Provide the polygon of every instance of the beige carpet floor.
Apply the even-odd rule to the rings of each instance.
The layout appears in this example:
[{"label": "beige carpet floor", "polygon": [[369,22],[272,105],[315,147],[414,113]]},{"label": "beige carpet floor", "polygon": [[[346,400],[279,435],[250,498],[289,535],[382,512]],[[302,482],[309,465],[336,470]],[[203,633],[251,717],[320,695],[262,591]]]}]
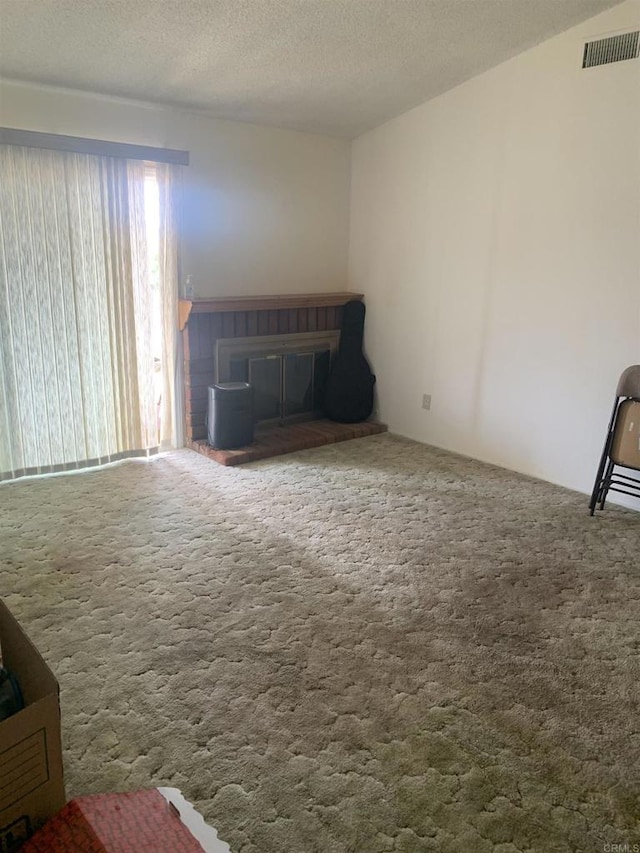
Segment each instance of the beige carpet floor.
[{"label": "beige carpet floor", "polygon": [[68,795],[164,784],[180,787],[237,853],[310,853],[602,851],[605,844],[640,844],[640,515],[614,507],[590,519],[585,496],[384,434],[227,470],[188,450],[147,462],[129,461],[101,470],[0,486],[1,593],[40,647],[60,680]]}]

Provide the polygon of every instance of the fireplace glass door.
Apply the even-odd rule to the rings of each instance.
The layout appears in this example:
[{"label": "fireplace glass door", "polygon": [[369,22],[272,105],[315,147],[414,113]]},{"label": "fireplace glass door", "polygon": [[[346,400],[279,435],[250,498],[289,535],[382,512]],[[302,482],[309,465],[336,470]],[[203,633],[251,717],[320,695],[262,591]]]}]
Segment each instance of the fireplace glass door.
[{"label": "fireplace glass door", "polygon": [[282,392],[283,418],[313,412],[313,373],[314,353],[301,353],[299,354],[289,354],[283,357],[283,387]]},{"label": "fireplace glass door", "polygon": [[329,373],[331,354],[329,349],[282,354],[268,354],[251,357],[232,358],[230,362],[230,381],[248,381],[254,388],[254,416],[256,421],[278,421],[283,422],[308,418],[321,411],[325,383]]},{"label": "fireplace glass door", "polygon": [[254,402],[254,419],[258,421],[281,419],[282,380],[282,356],[268,356],[248,359],[248,381],[253,386]]}]

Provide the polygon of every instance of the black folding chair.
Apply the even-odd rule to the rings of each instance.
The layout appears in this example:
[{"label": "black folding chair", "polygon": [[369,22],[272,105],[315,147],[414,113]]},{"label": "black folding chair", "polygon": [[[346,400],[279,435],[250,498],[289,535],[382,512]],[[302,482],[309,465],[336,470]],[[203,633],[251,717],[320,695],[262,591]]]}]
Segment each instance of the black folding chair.
[{"label": "black folding chair", "polygon": [[618,467],[630,470],[640,471],[640,365],[634,365],[627,368],[622,374],[618,383],[613,409],[599,466],[590,502],[590,512],[593,517],[597,504],[603,510],[609,490],[640,498],[640,479],[617,471]]}]

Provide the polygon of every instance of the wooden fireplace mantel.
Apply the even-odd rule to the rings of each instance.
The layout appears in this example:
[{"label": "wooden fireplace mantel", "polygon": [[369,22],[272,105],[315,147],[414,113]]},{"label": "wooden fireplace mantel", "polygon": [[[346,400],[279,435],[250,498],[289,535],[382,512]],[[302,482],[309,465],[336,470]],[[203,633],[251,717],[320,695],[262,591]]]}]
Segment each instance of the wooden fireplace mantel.
[{"label": "wooden fireplace mantel", "polygon": [[189,300],[179,299],[179,329],[183,332],[191,313],[217,313],[247,311],[257,311],[304,308],[323,308],[340,307],[352,300],[362,300],[363,294],[345,291],[308,294],[291,294],[248,296],[231,296]]}]

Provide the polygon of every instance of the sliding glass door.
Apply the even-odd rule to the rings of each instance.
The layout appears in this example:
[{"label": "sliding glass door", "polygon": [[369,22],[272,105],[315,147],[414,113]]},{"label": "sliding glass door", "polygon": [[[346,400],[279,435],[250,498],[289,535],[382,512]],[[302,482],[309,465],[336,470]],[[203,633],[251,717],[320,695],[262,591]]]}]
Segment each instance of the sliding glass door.
[{"label": "sliding glass door", "polygon": [[176,237],[173,219],[171,166],[2,144],[0,160],[0,479],[67,469],[150,452],[172,444],[175,401],[175,317],[177,289]]}]

